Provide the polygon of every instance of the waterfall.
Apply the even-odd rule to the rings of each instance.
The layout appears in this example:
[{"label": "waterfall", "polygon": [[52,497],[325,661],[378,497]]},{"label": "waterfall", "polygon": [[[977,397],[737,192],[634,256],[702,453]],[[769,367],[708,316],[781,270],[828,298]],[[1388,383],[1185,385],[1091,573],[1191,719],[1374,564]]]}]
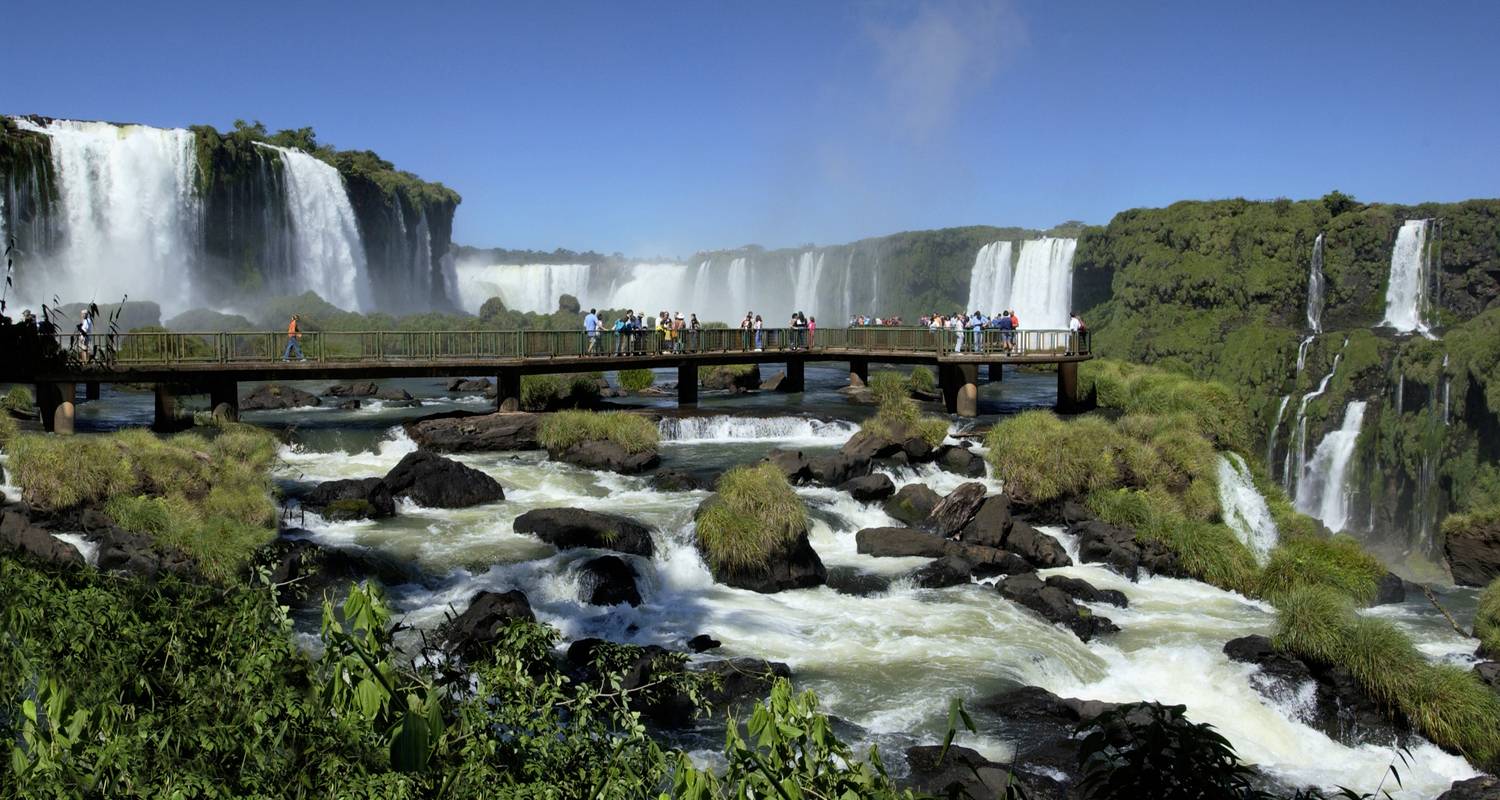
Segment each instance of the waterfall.
[{"label": "waterfall", "polygon": [[1445,352],[1442,364],[1443,390],[1442,421],[1445,426],[1450,425],[1451,421],[1450,414],[1451,377],[1447,373],[1447,369],[1449,365],[1449,355]]},{"label": "waterfall", "polygon": [[1013,244],[1007,240],[984,245],[978,252],[971,270],[967,311],[980,310],[993,316],[1009,308],[1012,285],[1012,262]]},{"label": "waterfall", "polygon": [[795,263],[793,278],[794,291],[792,304],[795,310],[799,310],[816,315],[822,304],[819,289],[826,255],[820,252],[810,250],[800,254]]},{"label": "waterfall", "polygon": [[1347,406],[1340,428],[1327,434],[1314,452],[1297,487],[1295,504],[1298,511],[1316,517],[1333,532],[1343,531],[1348,522],[1351,491],[1347,485],[1349,469],[1355,449],[1367,404],[1363,401],[1352,401]]},{"label": "waterfall", "polygon": [[1255,487],[1248,467],[1238,454],[1230,452],[1220,456],[1218,467],[1219,497],[1224,521],[1253,553],[1260,564],[1267,562],[1270,551],[1277,543],[1278,531],[1265,499]]},{"label": "waterfall", "polygon": [[463,310],[476,313],[486,300],[498,296],[508,310],[545,314],[557,311],[559,297],[566,293],[578,298],[582,304],[593,302],[588,292],[592,268],[589,264],[491,264],[487,265],[461,265],[457,268],[460,300]]},{"label": "waterfall", "polygon": [[1035,329],[1067,329],[1071,309],[1072,287],[1072,265],[1077,239],[1044,237],[1023,242],[1013,279],[1009,302],[1018,315],[1023,327]]},{"label": "waterfall", "polygon": [[1278,409],[1269,432],[1266,461],[1268,471],[1273,469],[1275,448],[1278,437],[1279,427],[1292,395],[1288,393],[1281,398]]},{"label": "waterfall", "polygon": [[1427,296],[1429,267],[1427,241],[1431,219],[1405,221],[1398,233],[1392,252],[1390,272],[1386,298],[1385,317],[1381,325],[1391,327],[1402,333],[1427,332],[1428,325],[1425,319],[1430,303]]},{"label": "waterfall", "polygon": [[1325,280],[1323,272],[1324,234],[1320,233],[1315,239],[1310,265],[1307,299],[1306,314],[1309,329],[1315,334],[1322,332],[1321,318],[1323,310]]},{"label": "waterfall", "polygon": [[1340,351],[1336,356],[1329,371],[1321,380],[1315,390],[1302,396],[1292,430],[1293,437],[1290,441],[1283,469],[1282,487],[1290,494],[1294,494],[1297,484],[1300,480],[1306,461],[1307,427],[1306,412],[1311,401],[1325,392],[1329,383],[1336,373],[1343,354],[1343,347],[1347,346],[1348,340],[1346,336]]},{"label": "waterfall", "polygon": [[825,422],[820,420],[796,417],[779,417],[763,418],[720,416],[665,418],[658,423],[661,439],[666,442],[681,443],[772,441],[791,441],[812,445],[840,445],[859,429],[853,423],[842,421]]},{"label": "waterfall", "polygon": [[1316,335],[1309,335],[1301,340],[1299,344],[1296,362],[1296,370],[1299,376],[1305,367],[1306,355],[1311,345],[1316,338]]},{"label": "waterfall", "polygon": [[261,144],[280,153],[284,166],[287,205],[293,222],[293,245],[296,256],[298,290],[316,292],[325,300],[343,309],[366,310],[373,306],[364,245],[361,240],[357,219],[341,175],[336,168],[297,149]]},{"label": "waterfall", "polygon": [[189,130],[58,120],[40,125],[26,118],[14,119],[19,128],[50,136],[52,164],[57,176],[57,212],[61,219],[62,245],[42,259],[47,263],[46,284],[29,290],[71,301],[117,302],[122,296],[158,301],[168,313],[188,308],[194,295],[189,281],[199,249],[199,203],[195,188],[196,166],[194,135]]}]

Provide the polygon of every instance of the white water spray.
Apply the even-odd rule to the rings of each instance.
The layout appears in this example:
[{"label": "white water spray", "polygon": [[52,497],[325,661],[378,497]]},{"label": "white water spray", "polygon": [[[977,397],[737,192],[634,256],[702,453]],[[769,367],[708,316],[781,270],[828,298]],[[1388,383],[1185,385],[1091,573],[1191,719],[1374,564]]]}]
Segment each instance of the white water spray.
[{"label": "white water spray", "polygon": [[740,417],[719,415],[703,417],[664,418],[658,424],[661,439],[665,442],[680,444],[714,442],[753,442],[782,441],[833,446],[843,445],[858,429],[858,425],[843,421],[825,421],[799,417]]},{"label": "white water spray", "polygon": [[1290,441],[1283,469],[1282,487],[1290,494],[1295,496],[1297,484],[1300,480],[1306,463],[1307,433],[1307,421],[1306,414],[1309,403],[1314,399],[1324,393],[1335,374],[1342,359],[1343,349],[1349,343],[1346,337],[1327,374],[1323,377],[1315,390],[1304,395],[1301,400],[1292,430],[1293,439]]},{"label": "white water spray", "polygon": [[1264,564],[1278,541],[1278,531],[1265,499],[1255,487],[1249,468],[1238,454],[1231,452],[1220,456],[1218,468],[1219,497],[1224,521],[1253,553],[1259,563]]},{"label": "white water spray", "polygon": [[1010,304],[1017,313],[1023,326],[1035,329],[1067,329],[1071,309],[1072,289],[1072,265],[1077,243],[1077,239],[1044,237],[1023,242],[1010,293]]},{"label": "white water spray", "polygon": [[1428,332],[1428,324],[1425,319],[1430,303],[1427,292],[1430,264],[1427,243],[1431,220],[1407,220],[1398,232],[1392,252],[1384,321],[1380,323],[1403,333]]},{"label": "white water spray", "polygon": [[336,168],[300,150],[263,144],[281,154],[286,182],[286,197],[292,221],[298,289],[315,291],[327,301],[343,309],[366,310],[372,306],[365,250],[359,234],[358,222],[341,175]]},{"label": "white water spray", "polygon": [[1306,315],[1309,329],[1315,334],[1322,332],[1321,316],[1323,311],[1325,280],[1323,272],[1324,242],[1324,234],[1320,233],[1315,239],[1310,265],[1306,310]]},{"label": "white water spray", "polygon": [[1013,244],[1007,240],[984,245],[979,251],[971,269],[969,292],[966,311],[978,310],[993,315],[1009,309],[1013,279],[1012,270]]},{"label": "white water spray", "polygon": [[1291,398],[1291,394],[1286,394],[1281,399],[1269,433],[1266,459],[1267,471],[1274,470],[1274,454],[1280,425]]},{"label": "white water spray", "polygon": [[1347,405],[1341,427],[1327,434],[1314,452],[1297,487],[1295,504],[1298,511],[1315,517],[1332,531],[1339,532],[1344,530],[1348,522],[1352,492],[1348,485],[1348,475],[1367,404],[1363,401],[1352,401]]}]

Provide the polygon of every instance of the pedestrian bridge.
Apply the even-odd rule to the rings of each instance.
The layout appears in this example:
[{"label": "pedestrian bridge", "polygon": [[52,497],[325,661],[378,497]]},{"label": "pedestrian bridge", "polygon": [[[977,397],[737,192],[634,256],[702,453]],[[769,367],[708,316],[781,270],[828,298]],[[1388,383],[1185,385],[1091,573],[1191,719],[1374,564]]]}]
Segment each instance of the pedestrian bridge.
[{"label": "pedestrian bridge", "polygon": [[178,396],[207,393],[214,408],[237,417],[239,382],[484,376],[496,379],[498,410],[519,408],[521,375],[649,368],[676,368],[679,404],[692,405],[698,401],[698,369],[723,364],[784,363],[787,371],[778,391],[801,392],[807,362],[848,362],[851,382],[866,381],[871,363],[934,365],[949,413],[975,416],[980,366],[987,367],[989,380],[1001,380],[1005,365],[1056,365],[1060,411],[1078,407],[1077,364],[1092,357],[1089,333],[1052,330],[935,331],[926,328],[858,327],[819,330],[767,329],[758,333],[718,328],[679,332],[680,339],[649,330],[630,333],[603,332],[592,338],[582,331],[307,331],[299,336],[305,360],[282,360],[288,338],[285,332],[154,332],[95,335],[86,354],[73,336],[19,338],[0,368],[0,381],[33,383],[46,429],[71,433],[78,384],[85,385],[85,399],[96,399],[101,383],[154,384],[158,428],[172,427]]}]

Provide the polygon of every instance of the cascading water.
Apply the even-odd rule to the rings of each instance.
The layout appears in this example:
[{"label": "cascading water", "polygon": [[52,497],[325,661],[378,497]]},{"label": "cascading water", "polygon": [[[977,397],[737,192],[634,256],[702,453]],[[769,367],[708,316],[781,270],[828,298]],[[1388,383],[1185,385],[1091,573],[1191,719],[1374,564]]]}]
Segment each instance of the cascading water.
[{"label": "cascading water", "polygon": [[592,267],[587,264],[497,264],[484,266],[464,265],[458,267],[459,295],[463,310],[476,313],[486,300],[498,296],[509,310],[544,314],[556,312],[560,295],[569,294],[587,304]]},{"label": "cascading water", "polygon": [[1292,430],[1292,436],[1284,464],[1282,486],[1290,494],[1295,496],[1296,488],[1301,479],[1306,461],[1307,433],[1307,421],[1306,414],[1309,403],[1326,391],[1328,385],[1336,373],[1343,354],[1343,348],[1347,347],[1348,341],[1346,337],[1328,372],[1321,380],[1315,390],[1304,395],[1301,400]]},{"label": "cascading water", "polygon": [[842,445],[859,429],[856,425],[842,421],[829,422],[799,417],[738,417],[721,415],[705,417],[664,418],[658,423],[662,441],[680,444],[689,443],[734,441],[740,442],[789,441],[810,444]]},{"label": "cascading water", "polygon": [[1316,335],[1309,335],[1301,340],[1299,344],[1296,362],[1296,370],[1299,376],[1305,367],[1306,359],[1306,355],[1311,345],[1316,340]]},{"label": "cascading water", "polygon": [[1231,452],[1220,456],[1218,467],[1219,496],[1224,521],[1253,553],[1259,563],[1264,564],[1278,541],[1278,530],[1265,499],[1255,487],[1249,468],[1238,454]]},{"label": "cascading water", "polygon": [[1077,239],[1044,237],[1023,242],[1015,271],[1010,294],[1010,304],[1018,315],[1023,326],[1035,329],[1065,329],[1068,325],[1072,300],[1072,265],[1077,243]]},{"label": "cascading water", "polygon": [[1280,425],[1291,398],[1291,394],[1286,394],[1281,399],[1268,436],[1266,463],[1268,470],[1272,470],[1274,466],[1274,456]]},{"label": "cascading water", "polygon": [[194,136],[191,131],[55,119],[40,125],[26,118],[15,118],[20,128],[48,135],[57,182],[61,245],[46,256],[46,286],[29,290],[76,301],[114,302],[125,296],[159,301],[164,309],[181,310],[190,304],[194,293],[188,282],[199,251],[199,203],[195,188],[196,165]]},{"label": "cascading water", "polygon": [[341,175],[336,168],[297,149],[261,144],[280,153],[284,167],[287,203],[292,220],[299,289],[315,291],[327,301],[344,309],[365,310],[372,306],[365,251],[356,216]]},{"label": "cascading water", "polygon": [[1363,401],[1351,401],[1346,408],[1340,428],[1327,434],[1319,444],[1297,485],[1295,505],[1298,511],[1316,518],[1332,531],[1339,532],[1344,530],[1348,522],[1351,493],[1348,486],[1348,476],[1367,404]]},{"label": "cascading water", "polygon": [[1392,252],[1386,303],[1385,317],[1381,325],[1393,328],[1400,333],[1428,332],[1426,317],[1429,310],[1428,286],[1430,265],[1428,255],[1427,241],[1431,220],[1406,220],[1398,232]]},{"label": "cascading water", "polygon": [[1012,269],[1013,244],[1007,240],[984,245],[976,256],[971,272],[968,300],[966,310],[979,310],[992,315],[1009,309],[1010,298],[1013,280]]},{"label": "cascading water", "polygon": [[1309,329],[1315,334],[1322,332],[1321,317],[1323,312],[1325,279],[1323,274],[1324,234],[1319,233],[1315,240],[1310,264],[1306,311],[1306,315]]}]

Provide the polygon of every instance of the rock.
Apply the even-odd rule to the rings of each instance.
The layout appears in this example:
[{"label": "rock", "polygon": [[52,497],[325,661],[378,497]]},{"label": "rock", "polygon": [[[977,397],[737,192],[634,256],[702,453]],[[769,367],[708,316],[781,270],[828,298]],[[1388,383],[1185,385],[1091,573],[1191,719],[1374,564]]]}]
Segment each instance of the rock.
[{"label": "rock", "polygon": [[703,490],[710,488],[710,484],[683,470],[669,469],[662,469],[653,474],[650,480],[650,485],[653,490],[660,492],[683,492]]},{"label": "rock", "polygon": [[349,399],[338,402],[335,407],[340,410],[357,410],[362,407],[362,402],[358,399]]},{"label": "rock", "polygon": [[378,553],[360,548],[337,548],[320,545],[308,539],[282,537],[259,549],[255,555],[255,563],[270,567],[270,582],[277,586],[278,599],[286,605],[300,606],[321,600],[330,589],[372,577],[388,586],[407,583],[416,578],[416,571],[409,565]]},{"label": "rock", "polygon": [[1406,596],[1405,583],[1400,577],[1389,571],[1377,581],[1377,592],[1376,597],[1372,605],[1383,605],[1404,602]]},{"label": "rock", "polygon": [[462,392],[466,393],[473,392],[483,393],[493,388],[493,385],[489,379],[483,378],[475,380],[458,378],[451,381],[446,388],[449,393]]},{"label": "rock", "polygon": [[459,412],[420,419],[407,423],[403,428],[421,449],[444,453],[534,450],[542,448],[538,439],[539,415],[523,412],[505,412],[477,415],[464,412]]},{"label": "rock", "polygon": [[884,575],[868,572],[849,566],[838,566],[827,568],[826,586],[841,594],[859,597],[868,597],[888,591],[892,580]]},{"label": "rock", "polygon": [[91,533],[99,547],[96,562],[97,567],[103,571],[128,573],[150,580],[165,573],[169,573],[186,576],[196,572],[196,565],[190,557],[178,550],[159,547],[150,536],[123,530],[111,526]]},{"label": "rock", "polygon": [[20,509],[8,508],[0,510],[0,547],[26,554],[37,559],[61,564],[82,565],[85,561],[78,550],[70,544],[54,537],[50,531],[32,524],[28,515]]},{"label": "rock", "polygon": [[719,648],[722,643],[706,634],[699,634],[688,640],[688,647],[695,653],[702,653],[710,650]]},{"label": "rock", "polygon": [[1142,567],[1153,574],[1182,578],[1184,574],[1175,556],[1158,542],[1140,543],[1131,529],[1110,525],[1098,520],[1089,520],[1072,525],[1069,530],[1078,540],[1080,562],[1086,563],[1102,562],[1118,573],[1132,580],[1136,580]]},{"label": "rock", "polygon": [[426,451],[420,450],[407,454],[383,479],[394,497],[410,499],[419,505],[431,508],[459,508],[503,500],[504,492],[499,483],[484,473],[455,461]]},{"label": "rock", "polygon": [[[1004,575],[1011,575],[1032,573],[1036,572],[1036,567],[1017,555],[1001,550],[986,548],[983,552],[991,557],[987,560],[974,562],[971,571],[971,576],[976,579],[984,579]],[[949,552],[956,552],[951,546]]]},{"label": "rock", "polygon": [[727,367],[715,367],[700,379],[700,384],[703,389],[712,390],[750,391],[761,387],[761,373],[758,365],[752,365],[748,371],[736,371]]},{"label": "rock", "polygon": [[323,393],[327,396],[338,397],[373,397],[380,391],[379,386],[373,382],[355,382],[355,383],[332,385]]},{"label": "rock", "polygon": [[363,501],[368,505],[369,513],[358,518],[376,518],[393,516],[396,510],[391,490],[382,478],[330,480],[319,484],[301,498],[302,506],[315,511],[323,511],[342,501]]},{"label": "rock", "polygon": [[925,745],[907,748],[906,755],[909,772],[903,784],[921,793],[939,798],[1005,798],[1013,787],[1018,788],[1024,797],[1036,797],[1035,792],[1003,765],[988,760],[972,749],[959,746],[949,746],[945,754],[939,745]]},{"label": "rock", "polygon": [[783,370],[774,374],[760,383],[759,389],[763,391],[780,391],[782,385],[786,378],[786,374]]},{"label": "rock", "polygon": [[480,657],[490,649],[499,638],[498,631],[514,620],[534,622],[535,616],[524,593],[518,590],[511,590],[503,593],[487,591],[482,591],[475,595],[467,609],[447,624],[445,639],[449,649],[471,658]]},{"label": "rock", "polygon": [[1079,602],[1103,603],[1117,606],[1123,608],[1128,606],[1128,600],[1124,594],[1117,590],[1099,590],[1085,580],[1057,575],[1046,577],[1045,584],[1060,589]]},{"label": "rock", "polygon": [[713,661],[704,666],[701,672],[718,676],[720,680],[719,688],[706,690],[705,697],[713,707],[722,707],[744,700],[758,701],[766,695],[777,678],[791,678],[791,671],[787,664],[752,658],[737,658]]},{"label": "rock", "polygon": [[1092,721],[1100,715],[1117,707],[1117,703],[1061,697],[1039,687],[1026,686],[1007,691],[980,701],[976,707],[1014,723],[1027,724],[1054,724],[1068,728]]},{"label": "rock", "polygon": [[999,585],[999,592],[1005,598],[1037,613],[1049,622],[1062,625],[1073,631],[1085,643],[1098,634],[1117,632],[1118,628],[1108,618],[1097,615],[1076,603],[1068,593],[1054,585],[1048,585],[1033,573],[1007,576]]},{"label": "rock", "polygon": [[274,384],[267,384],[256,388],[241,400],[240,405],[241,411],[285,409],[321,405],[320,398],[307,392],[291,387]]},{"label": "rock", "polygon": [[635,474],[656,468],[661,461],[655,450],[632,453],[616,442],[604,440],[591,440],[577,443],[563,450],[551,450],[548,455],[553,459],[589,469],[608,471],[624,474]]},{"label": "rock", "polygon": [[921,483],[914,483],[901,487],[884,505],[884,510],[890,516],[908,525],[915,526],[924,523],[929,517],[942,498],[932,489]]},{"label": "rock", "polygon": [[772,464],[786,476],[788,481],[794,485],[817,484],[827,486],[839,486],[854,478],[867,475],[872,467],[868,460],[839,453],[809,457],[800,451],[773,449],[763,461]]},{"label": "rock", "polygon": [[1485,661],[1477,664],[1473,667],[1474,674],[1483,682],[1498,692],[1500,692],[1500,661]]},{"label": "rock", "polygon": [[1056,539],[1038,531],[1027,523],[1018,521],[1013,523],[1010,532],[1005,538],[1004,547],[1020,556],[1039,568],[1052,568],[1072,565],[1072,561],[1063,547]]},{"label": "rock", "polygon": [[973,519],[984,499],[986,491],[984,485],[977,482],[961,484],[934,508],[931,518],[938,535],[945,537],[955,536]]},{"label": "rock", "polygon": [[400,388],[388,388],[380,390],[375,394],[375,398],[389,403],[402,403],[414,400],[413,396],[405,390]]},{"label": "rock", "polygon": [[633,607],[641,604],[641,598],[636,583],[636,574],[631,565],[619,557],[610,555],[597,557],[584,563],[580,569],[583,597],[589,604],[607,606],[624,603]]},{"label": "rock", "polygon": [[857,532],[856,537],[857,552],[878,557],[916,556],[934,558],[939,558],[947,554],[945,540],[935,534],[910,528],[885,527],[864,529]]},{"label": "rock", "polygon": [[[567,650],[566,661],[579,684],[591,684],[605,690],[596,663],[603,651],[609,651],[608,661],[617,667],[620,690],[632,692],[632,707],[657,724],[672,728],[685,726],[693,720],[694,708],[690,698],[665,688],[649,689],[672,675],[684,672],[681,657],[659,646],[622,645],[591,638],[574,641]],[[702,697],[712,709],[726,709],[748,700],[760,700],[776,679],[790,677],[791,671],[785,664],[749,658],[711,660],[697,671],[716,677],[717,688],[706,688]]]},{"label": "rock", "polygon": [[944,470],[968,477],[975,478],[983,478],[986,474],[986,467],[983,458],[965,447],[956,445],[941,445],[934,453],[934,463]]},{"label": "rock", "polygon": [[1455,582],[1460,585],[1471,586],[1485,586],[1500,575],[1500,515],[1483,518],[1475,514],[1467,524],[1445,525],[1444,551]]},{"label": "rock", "polygon": [[895,487],[890,478],[883,474],[877,473],[851,479],[840,485],[840,489],[849,493],[856,501],[868,503],[880,501],[890,497],[895,493]]},{"label": "rock", "polygon": [[[1393,720],[1368,696],[1346,668],[1339,666],[1324,666],[1275,649],[1269,638],[1258,634],[1232,640],[1225,645],[1224,652],[1232,660],[1256,665],[1260,670],[1251,677],[1251,684],[1263,695],[1277,703],[1299,709],[1298,720],[1349,746],[1378,742],[1387,745],[1393,740],[1404,740],[1410,733],[1404,721]],[[1306,686],[1313,683],[1312,702],[1307,703]]]},{"label": "rock", "polygon": [[772,593],[784,590],[810,588],[826,583],[826,570],[804,531],[785,552],[770,555],[765,569],[754,571],[733,571],[721,569],[713,569],[715,580],[725,584],[762,593]]},{"label": "rock", "polygon": [[990,547],[1004,547],[1006,538],[1013,526],[1009,498],[1003,494],[984,498],[978,509],[970,520],[958,533],[957,537],[960,541]]},{"label": "rock", "polygon": [[1454,782],[1447,791],[1438,796],[1436,800],[1500,800],[1500,779],[1492,775],[1480,775],[1473,778]]},{"label": "rock", "polygon": [[1038,687],[1019,687],[979,701],[970,707],[978,714],[1002,718],[1008,736],[1016,743],[1015,761],[1017,771],[1039,789],[1045,788],[1049,791],[1040,797],[1074,797],[1071,787],[1081,779],[1079,759],[1079,739],[1074,734],[1079,726],[1116,707],[1114,703],[1060,697]]},{"label": "rock", "polygon": [[840,453],[860,461],[874,461],[902,457],[905,463],[918,463],[932,460],[935,450],[920,436],[908,435],[903,431],[893,431],[891,435],[882,434],[867,430],[860,430],[841,447]]},{"label": "rock", "polygon": [[1062,521],[1068,526],[1096,519],[1095,515],[1083,504],[1072,498],[1063,502],[1060,511]]},{"label": "rock", "polygon": [[950,555],[937,559],[925,566],[914,571],[910,576],[913,583],[921,588],[941,588],[969,583],[972,565],[964,559]]},{"label": "rock", "polygon": [[514,527],[515,532],[533,535],[560,549],[583,547],[605,549],[647,557],[651,557],[654,551],[650,530],[647,526],[623,516],[572,508],[545,508],[526,512],[515,520]]},{"label": "rock", "polygon": [[801,485],[811,482],[811,473],[808,466],[808,458],[800,451],[783,450],[778,448],[770,451],[763,461],[776,467],[792,485]]}]

